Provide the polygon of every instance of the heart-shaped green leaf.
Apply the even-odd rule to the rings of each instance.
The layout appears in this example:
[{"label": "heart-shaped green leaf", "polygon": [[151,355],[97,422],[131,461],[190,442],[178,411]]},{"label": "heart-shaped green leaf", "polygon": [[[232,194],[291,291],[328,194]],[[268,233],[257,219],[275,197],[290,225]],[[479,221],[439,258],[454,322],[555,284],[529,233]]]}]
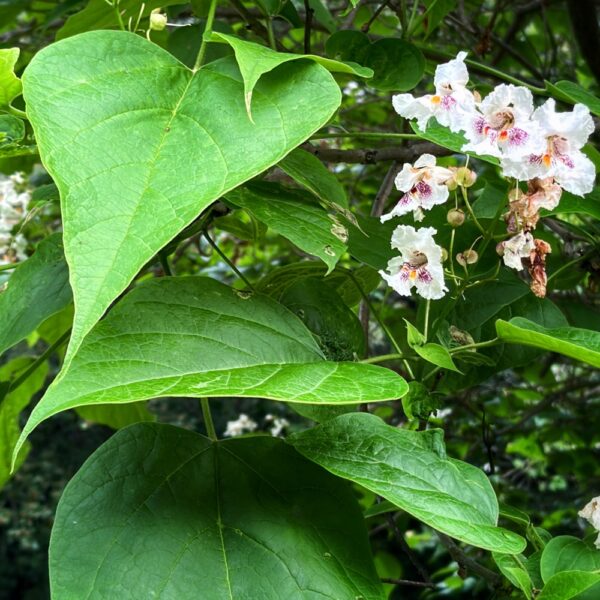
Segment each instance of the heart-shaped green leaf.
[{"label": "heart-shaped green leaf", "polygon": [[218,599],[304,600],[312,598],[383,600],[383,592],[373,565],[364,522],[351,488],[307,460],[281,440],[263,436],[215,442],[193,432],[167,425],[138,424],[118,432],[92,455],[68,485],[58,507],[50,549],[50,579],[53,599],[147,598]]},{"label": "heart-shaped green leaf", "polygon": [[67,365],[88,332],[146,262],[214,200],[274,164],[328,121],[340,102],[340,89],[328,71],[314,62],[298,61],[264,75],[256,86],[253,106],[254,124],[248,120],[244,105],[243,84],[233,58],[211,63],[193,72],[159,47],[138,36],[126,32],[96,31],[63,40],[40,51],[27,68],[23,80],[28,115],[34,127],[42,160],[60,189],[64,224],[64,242],[76,307],[72,337],[67,356]]},{"label": "heart-shaped green leaf", "polygon": [[501,553],[517,554],[525,548],[525,539],[510,531],[497,527],[498,503],[492,486],[482,471],[466,463],[446,457],[440,429],[418,432],[391,427],[375,416],[365,413],[352,413],[327,421],[312,429],[294,435],[289,439],[299,452],[337,475],[354,481],[385,498],[415,517],[434,528],[469,544]]},{"label": "heart-shaped green leaf", "polygon": [[41,421],[63,410],[92,404],[125,403],[159,397],[219,397],[246,396],[309,404],[352,404],[397,399],[407,392],[407,383],[393,371],[368,364],[326,361],[309,331],[296,316],[274,300],[258,294],[248,297],[212,279],[200,277],[177,277],[148,281],[132,291],[89,334],[68,369],[49,388],[32,413],[22,435],[21,442]]},{"label": "heart-shaped green leaf", "polygon": [[540,567],[542,579],[546,582],[557,573],[565,571],[600,571],[600,550],[573,536],[559,536],[554,538],[545,546],[540,563]]}]

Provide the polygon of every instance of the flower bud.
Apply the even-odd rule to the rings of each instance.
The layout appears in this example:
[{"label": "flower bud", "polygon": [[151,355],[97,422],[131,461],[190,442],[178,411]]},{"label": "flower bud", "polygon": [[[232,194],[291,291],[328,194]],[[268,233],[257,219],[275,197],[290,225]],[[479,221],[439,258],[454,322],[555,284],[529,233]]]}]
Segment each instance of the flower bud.
[{"label": "flower bud", "polygon": [[453,227],[459,227],[464,223],[465,219],[465,213],[460,209],[450,209],[447,214],[447,222]]},{"label": "flower bud", "polygon": [[165,29],[167,25],[167,15],[162,13],[160,7],[151,11],[150,18],[150,29],[154,31],[161,31]]},{"label": "flower bud", "polygon": [[475,172],[465,167],[458,168],[455,176],[457,184],[461,186],[466,188],[470,187],[476,182],[477,176]]},{"label": "flower bud", "polygon": [[478,260],[478,255],[476,251],[471,249],[467,249],[461,253],[457,254],[456,259],[459,264],[464,267],[469,264],[475,264]]},{"label": "flower bud", "polygon": [[449,254],[447,250],[444,248],[442,248],[442,262],[445,262],[448,258]]},{"label": "flower bud", "polygon": [[465,331],[459,329],[452,324],[449,329],[450,334],[453,340],[457,342],[461,345],[469,345],[475,343],[474,339],[471,334]]},{"label": "flower bud", "polygon": [[504,242],[499,242],[496,246],[496,251],[498,255],[502,257],[504,255],[505,251],[505,246]]}]

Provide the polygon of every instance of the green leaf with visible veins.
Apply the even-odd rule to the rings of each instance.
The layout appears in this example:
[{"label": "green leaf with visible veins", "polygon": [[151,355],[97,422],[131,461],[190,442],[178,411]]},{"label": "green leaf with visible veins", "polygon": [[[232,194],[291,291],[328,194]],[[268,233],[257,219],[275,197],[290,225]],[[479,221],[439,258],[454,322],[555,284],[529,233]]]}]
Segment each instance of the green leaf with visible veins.
[{"label": "green leaf with visible veins", "polygon": [[232,57],[205,65],[195,73],[153,43],[128,32],[96,31],[72,37],[46,47],[33,58],[24,75],[23,82],[28,115],[36,133],[41,158],[60,190],[64,225],[65,254],[69,264],[76,309],[73,332],[65,364],[69,363],[87,333],[148,261],[217,198],[275,164],[327,122],[340,104],[340,88],[327,70],[314,62],[298,61],[264,75],[255,89],[253,124],[246,117],[241,77]]},{"label": "green leaf with visible veins", "polygon": [[27,336],[49,317],[64,308],[73,299],[68,279],[68,268],[64,258],[61,235],[56,233],[41,241],[31,258],[20,264],[9,279],[5,290],[0,295],[0,354]]},{"label": "green leaf with visible veins", "polygon": [[178,277],[151,280],[134,289],[91,331],[63,376],[56,379],[33,411],[25,427],[21,442],[43,420],[61,411],[85,405],[132,402],[159,397],[222,397],[243,396],[312,404],[354,404],[398,399],[407,391],[407,383],[393,371],[372,365],[350,362],[327,362],[311,334],[298,318],[280,304],[265,296],[240,293],[212,279],[201,277]]},{"label": "green leaf with visible veins", "polygon": [[482,471],[466,463],[446,457],[441,430],[411,431],[390,426],[377,417],[366,413],[352,413],[327,421],[312,429],[293,435],[289,440],[300,453],[337,475],[351,480],[390,501],[413,516],[434,528],[466,543],[500,553],[517,554],[524,550],[526,542],[521,536],[497,526],[499,510],[495,493],[488,479]]},{"label": "green leaf with visible veins", "polygon": [[214,42],[225,42],[233,48],[238,65],[244,81],[244,95],[248,115],[251,116],[251,106],[253,95],[253,91],[259,79],[265,74],[285,63],[300,59],[307,59],[316,62],[332,72],[339,72],[367,78],[372,77],[373,73],[371,69],[352,63],[346,63],[316,55],[284,53],[277,52],[268,47],[251,42],[245,41],[237,37],[217,32],[212,32],[210,40]]},{"label": "green leaf with visible veins", "polygon": [[569,600],[576,597],[597,584],[600,584],[600,573],[595,573],[584,571],[563,571],[550,578],[540,593],[535,600]]},{"label": "green leaf with visible veins", "polygon": [[22,87],[21,82],[14,72],[14,69],[20,53],[19,48],[10,48],[8,49],[0,49],[0,107],[6,107],[11,103],[13,99],[21,94]]},{"label": "green leaf with visible veins", "polygon": [[496,330],[499,338],[508,343],[522,344],[539,348],[552,352],[556,352],[587,363],[596,367],[600,367],[600,332],[572,327],[564,327],[548,329],[521,317],[515,317],[508,322],[503,320],[496,320]]},{"label": "green leaf with visible veins", "polygon": [[351,487],[305,459],[282,440],[264,436],[214,442],[193,432],[163,424],[138,424],[118,432],[93,454],[67,486],[58,506],[49,553],[51,591],[53,600],[119,598],[124,600],[156,597],[183,600],[255,599],[268,600],[346,599],[381,600],[385,597],[374,567],[364,521]]},{"label": "green leaf with visible veins", "polygon": [[301,191],[289,189],[274,183],[261,182],[236,189],[226,195],[227,200],[251,213],[260,221],[278,233],[287,238],[302,250],[320,258],[328,267],[327,274],[332,271],[346,249],[344,240],[347,236],[347,231],[341,223],[336,223],[320,205],[310,201],[312,196],[307,197]]}]

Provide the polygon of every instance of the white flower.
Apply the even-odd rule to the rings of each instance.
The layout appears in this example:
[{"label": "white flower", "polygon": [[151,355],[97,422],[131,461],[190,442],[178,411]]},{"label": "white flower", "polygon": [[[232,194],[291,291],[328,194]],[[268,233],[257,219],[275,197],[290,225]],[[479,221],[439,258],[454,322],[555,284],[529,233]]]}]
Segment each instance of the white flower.
[{"label": "white flower", "polygon": [[399,225],[393,233],[391,243],[392,247],[400,250],[401,256],[392,258],[388,263],[388,273],[380,270],[380,274],[397,293],[404,296],[410,296],[412,287],[415,286],[420,295],[428,299],[440,299],[447,290],[444,284],[444,279],[442,263],[442,249],[434,242],[433,235],[437,233],[434,228],[423,228],[416,230],[411,226]]},{"label": "white flower", "polygon": [[258,424],[244,413],[241,413],[236,421],[227,421],[226,429],[224,433],[224,437],[235,437],[247,432],[253,432],[258,428]]},{"label": "white flower", "polygon": [[31,196],[29,191],[25,187],[26,182],[21,174],[17,173],[10,176],[0,175],[0,265],[12,263],[26,259],[25,250],[28,242],[20,232],[13,235],[13,229],[27,217],[27,209]]},{"label": "white flower", "polygon": [[436,166],[436,158],[429,154],[424,154],[412,165],[406,162],[395,180],[395,185],[399,191],[405,192],[395,207],[388,213],[380,217],[382,223],[394,217],[401,216],[411,211],[414,212],[415,220],[420,221],[423,217],[423,210],[429,210],[435,205],[443,203],[447,200],[449,193],[448,187],[443,183],[452,178],[453,174],[449,169]]},{"label": "white flower", "polygon": [[434,78],[435,93],[416,98],[410,94],[401,94],[393,96],[392,101],[395,110],[402,116],[408,119],[416,119],[420,129],[426,129],[430,117],[435,117],[440,124],[455,132],[460,130],[466,113],[471,112],[474,108],[475,102],[473,94],[466,87],[469,77],[464,60],[467,56],[467,52],[459,52],[456,58],[437,67]]},{"label": "white flower", "polygon": [[535,248],[534,238],[531,233],[523,231],[503,242],[499,245],[503,253],[503,259],[506,266],[518,270],[523,270],[522,258],[529,258],[530,254]]},{"label": "white flower", "polygon": [[584,195],[593,189],[595,178],[595,166],[580,150],[594,130],[594,123],[587,107],[578,103],[571,112],[556,113],[554,99],[549,99],[540,107],[535,110],[532,119],[541,134],[535,146],[525,160],[514,160],[509,157],[502,163],[504,174],[524,180],[536,177],[543,178],[551,177],[566,190],[577,195]]},{"label": "white flower", "polygon": [[283,431],[288,428],[290,424],[288,420],[284,418],[280,418],[270,414],[267,414],[264,419],[266,424],[271,425],[269,430],[272,436],[276,437],[280,436]]},{"label": "white flower", "polygon": [[530,118],[533,112],[533,98],[531,93],[527,88],[515,86],[511,84],[500,84],[478,105],[478,110],[467,116],[464,123],[465,135],[469,141],[461,150],[470,151],[480,155],[488,155],[498,157],[507,156],[515,159],[530,153],[540,138],[538,127]]},{"label": "white flower", "polygon": [[[593,528],[600,532],[600,530],[600,496],[592,499],[578,514],[581,517],[589,521]],[[600,549],[600,533],[599,534],[595,542],[595,546]]]}]

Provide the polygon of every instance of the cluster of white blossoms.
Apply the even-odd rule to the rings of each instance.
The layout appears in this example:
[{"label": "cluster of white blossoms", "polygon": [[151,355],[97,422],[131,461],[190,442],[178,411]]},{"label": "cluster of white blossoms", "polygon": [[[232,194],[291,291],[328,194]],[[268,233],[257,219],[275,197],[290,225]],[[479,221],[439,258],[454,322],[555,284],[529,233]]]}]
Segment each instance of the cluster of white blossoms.
[{"label": "cluster of white blossoms", "polygon": [[[554,99],[548,99],[542,106],[535,108],[532,94],[527,88],[510,84],[500,84],[484,99],[467,89],[469,74],[465,64],[466,52],[460,52],[455,59],[437,67],[434,79],[435,93],[419,97],[407,93],[393,96],[393,106],[400,115],[408,119],[416,119],[419,127],[424,130],[432,117],[455,133],[462,132],[467,140],[462,151],[499,158],[503,176],[517,178],[516,188],[511,193],[509,211],[505,217],[510,238],[499,244],[497,248],[507,266],[521,271],[526,266],[532,279],[531,289],[540,297],[546,294],[545,256],[550,250],[550,245],[532,236],[541,208],[554,209],[558,204],[563,189],[577,195],[584,195],[593,189],[596,168],[581,150],[595,127],[589,111],[584,105],[577,104],[571,112],[557,113]],[[435,299],[443,297],[445,289],[441,260],[442,252],[433,239],[435,228],[416,229],[401,224],[393,233],[392,246],[400,251],[401,256],[391,260],[383,277],[400,295],[410,295],[413,285],[424,298]],[[395,181],[396,187],[403,194],[395,207],[381,218],[381,222],[413,212],[415,221],[422,220],[426,211],[448,199],[449,191],[459,185],[468,186],[458,173],[462,169],[437,167],[435,157],[425,153],[413,164],[404,164]],[[528,181],[528,192],[521,192],[517,181]]]},{"label": "cluster of white blossoms", "polygon": [[[247,415],[242,412],[235,421],[228,421],[224,433],[224,437],[236,437],[248,433],[256,432],[259,428],[259,424]],[[289,426],[291,424],[284,418],[277,417],[271,414],[267,414],[264,418],[264,429],[268,430],[273,437],[280,437]]]},{"label": "cluster of white blossoms", "polygon": [[24,236],[19,233],[13,234],[15,227],[24,220],[27,215],[28,206],[31,196],[27,189],[25,180],[21,174],[16,173],[10,176],[0,175],[0,265],[5,265],[23,260],[27,257],[25,253],[27,242]]}]

